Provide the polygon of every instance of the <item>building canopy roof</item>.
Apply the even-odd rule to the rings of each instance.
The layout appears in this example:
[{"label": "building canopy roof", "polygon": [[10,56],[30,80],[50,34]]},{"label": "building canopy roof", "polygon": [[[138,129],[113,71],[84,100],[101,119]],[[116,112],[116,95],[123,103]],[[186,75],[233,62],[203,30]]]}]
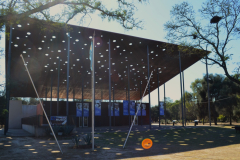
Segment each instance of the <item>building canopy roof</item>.
[{"label": "building canopy roof", "polygon": [[[28,19],[12,26],[13,28],[12,33],[11,56],[11,97],[36,97],[35,93],[20,56],[21,53],[25,60],[40,97],[51,97],[51,76],[52,78],[52,97],[57,99],[58,83],[58,64],[60,61],[59,88],[59,98],[66,98],[67,81],[67,63],[68,41],[68,31],[70,35],[69,85],[69,98],[82,99],[82,85],[83,87],[83,95],[84,99],[91,99],[91,72],[90,67],[89,52],[93,35],[95,31],[95,42],[94,46],[95,54],[95,99],[109,99],[109,48],[111,52],[111,83],[114,90],[114,99],[121,100],[125,100],[128,87],[128,68],[129,66],[130,92],[130,100],[139,100],[146,86],[148,73],[147,56],[149,50],[149,72],[153,71],[153,76],[150,83],[150,87],[151,91],[155,90],[158,86],[157,79],[157,72],[159,72],[159,85],[162,85],[179,73],[179,56],[178,46],[163,42],[105,31],[96,29],[82,27],[70,25],[62,26],[56,23],[49,23],[42,21],[32,19]],[[182,70],[184,70],[202,58],[204,54],[181,53],[181,62]],[[8,45],[9,41],[7,37],[6,42],[6,53],[8,53]]]}]

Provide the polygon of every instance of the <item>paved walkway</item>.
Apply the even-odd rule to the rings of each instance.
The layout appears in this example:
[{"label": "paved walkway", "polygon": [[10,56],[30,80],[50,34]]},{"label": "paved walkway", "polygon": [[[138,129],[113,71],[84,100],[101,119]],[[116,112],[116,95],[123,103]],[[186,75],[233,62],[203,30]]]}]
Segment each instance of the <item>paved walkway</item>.
[{"label": "paved walkway", "polygon": [[[188,126],[182,127],[180,123],[179,123],[174,126],[171,125],[173,124],[166,124],[168,125],[162,124],[161,124],[160,128],[158,123],[153,123],[151,126],[151,130],[156,130],[175,129],[191,128],[202,127],[210,127],[209,124],[205,123],[205,125],[202,125],[202,123],[198,123],[200,124],[196,126],[194,126],[194,123],[190,123],[186,125]],[[2,128],[0,128],[0,137],[25,137],[34,136],[34,135],[22,129],[9,129],[6,136],[5,134],[4,136],[4,129]],[[129,126],[112,126],[110,131],[109,125],[104,127],[96,127],[95,129],[95,133],[112,132],[128,132],[129,130]],[[80,134],[91,133],[92,129],[91,127],[77,127],[74,133],[76,134]],[[132,131],[145,131],[150,130],[149,127],[149,125],[135,125],[137,126],[133,126]],[[218,127],[225,124],[219,124],[216,126],[213,124],[212,123],[212,127]],[[239,126],[239,123],[238,124]]]},{"label": "paved walkway", "polygon": [[[129,126],[112,126],[110,131],[109,125],[105,127],[96,127],[95,129],[95,133],[111,132],[128,132],[129,130]],[[199,127],[197,126],[192,125],[188,125],[184,127],[180,126],[182,125],[177,125],[173,126],[169,124],[168,125],[162,124],[160,126],[156,123],[153,123],[151,126],[151,130],[157,130],[174,129],[192,128]],[[145,131],[150,130],[150,129],[149,125],[137,125],[132,127],[132,131]],[[92,129],[91,127],[77,127],[75,133],[81,134],[84,133],[91,133]],[[203,127],[207,127],[207,124],[206,126],[204,125]]]},{"label": "paved walkway", "polygon": [[0,130],[0,138],[3,137],[27,137],[34,136],[34,135],[22,129],[8,129],[8,131],[6,135],[4,135],[4,130],[2,127]]}]

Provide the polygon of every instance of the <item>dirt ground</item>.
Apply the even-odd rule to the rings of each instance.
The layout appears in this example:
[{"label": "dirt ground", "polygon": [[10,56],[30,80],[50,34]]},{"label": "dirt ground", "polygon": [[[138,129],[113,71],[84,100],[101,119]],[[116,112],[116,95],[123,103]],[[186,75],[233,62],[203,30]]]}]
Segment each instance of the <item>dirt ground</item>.
[{"label": "dirt ground", "polygon": [[[240,133],[236,133],[232,126],[214,127],[204,127],[200,126],[195,128],[188,128],[164,130],[160,130],[135,132],[131,132],[130,136],[125,149],[122,148],[126,136],[126,132],[116,133],[99,133],[95,139],[95,143],[99,146],[93,151],[90,149],[72,149],[73,144],[71,137],[59,137],[59,142],[63,151],[63,155],[59,150],[55,140],[51,137],[43,137],[39,138],[31,137],[0,137],[0,159],[3,160],[37,159],[59,160],[66,159],[128,159],[180,159],[239,159],[240,155]],[[146,150],[141,147],[141,141],[145,138],[151,138],[153,141],[153,145],[151,149]],[[85,142],[82,141],[79,143],[83,144]]]}]

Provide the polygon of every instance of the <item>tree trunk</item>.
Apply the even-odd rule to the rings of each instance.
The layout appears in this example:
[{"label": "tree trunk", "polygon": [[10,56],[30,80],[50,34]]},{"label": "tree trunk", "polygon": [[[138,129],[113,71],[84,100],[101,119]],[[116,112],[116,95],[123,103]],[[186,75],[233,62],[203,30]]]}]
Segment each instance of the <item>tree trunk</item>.
[{"label": "tree trunk", "polygon": [[231,112],[230,111],[230,125],[232,125],[231,117],[232,119],[231,115],[232,116]]},{"label": "tree trunk", "polygon": [[204,119],[202,119],[203,124],[204,126]]}]

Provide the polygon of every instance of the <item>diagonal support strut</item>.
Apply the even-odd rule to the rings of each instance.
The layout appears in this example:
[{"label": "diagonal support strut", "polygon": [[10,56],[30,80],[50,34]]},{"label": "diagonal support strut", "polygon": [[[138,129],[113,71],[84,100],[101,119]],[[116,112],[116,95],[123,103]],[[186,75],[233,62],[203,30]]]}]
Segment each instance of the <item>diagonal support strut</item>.
[{"label": "diagonal support strut", "polygon": [[38,98],[43,111],[48,123],[53,135],[54,135],[55,140],[62,154],[63,154],[62,150],[60,146],[53,130],[51,125],[50,124],[49,120],[44,109],[41,101],[37,91],[34,84],[28,69],[27,66],[27,64],[26,64],[22,55],[21,53],[20,57],[21,57],[27,72],[32,83],[34,89]]},{"label": "diagonal support strut", "polygon": [[[130,133],[134,122],[135,122],[135,119],[137,115],[139,108],[141,108],[141,106],[142,100],[144,96],[149,83],[152,76],[153,71],[152,71],[149,78],[146,86],[143,94],[140,102],[140,107],[138,107],[133,120],[130,128],[127,136],[125,142],[123,146],[124,149],[126,144],[126,143],[128,139]],[[149,106],[149,109],[151,109],[151,106]],[[150,95],[150,90],[149,93]],[[149,116],[151,116],[150,114]]]}]

